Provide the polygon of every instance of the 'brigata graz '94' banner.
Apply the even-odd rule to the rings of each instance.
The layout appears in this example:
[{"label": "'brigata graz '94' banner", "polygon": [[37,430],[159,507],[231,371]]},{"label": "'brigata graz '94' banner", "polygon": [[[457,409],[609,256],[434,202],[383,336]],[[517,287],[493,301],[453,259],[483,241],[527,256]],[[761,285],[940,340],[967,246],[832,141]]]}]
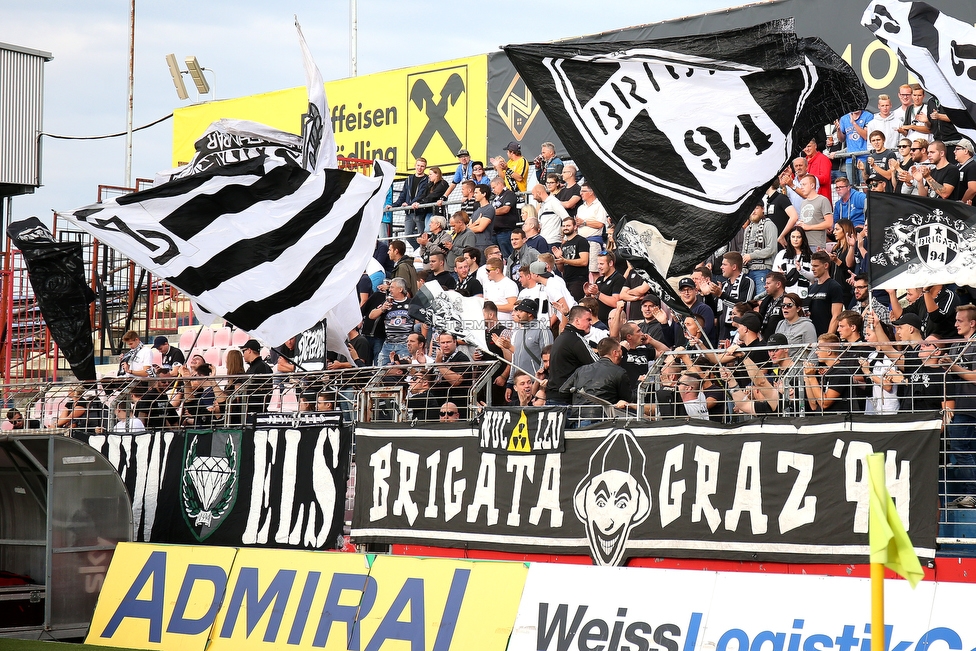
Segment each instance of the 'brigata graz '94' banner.
[{"label": "'brigata graz '94' banner", "polygon": [[342,528],[351,439],[337,412],[260,413],[252,430],[194,430],[180,432],[93,435],[86,442],[105,456],[116,467],[132,498],[136,540],[148,542],[269,547],[297,549],[334,549],[342,546]]},{"label": "'brigata graz '94' banner", "polygon": [[819,39],[796,37],[791,18],[726,32],[640,41],[510,45],[503,48],[573,158],[615,221],[625,217],[654,224],[666,238],[678,240],[670,270],[660,269],[664,276],[687,272],[730,239],[756,205],[769,184],[810,139],[844,113],[866,107],[867,96],[853,69]]},{"label": "'brigata graz '94' banner", "polygon": [[357,427],[357,486],[352,536],[355,542],[409,542],[507,551],[590,554],[597,565],[620,565],[633,556],[667,556],[767,561],[853,563],[868,561],[868,481],[864,457],[871,452],[885,452],[888,488],[920,558],[933,558],[938,518],[937,467],[940,421],[893,415],[884,419],[827,417],[740,426],[658,423],[631,428],[607,428],[566,433],[565,452],[534,456],[479,451],[480,437],[469,428],[411,428],[374,424]]}]

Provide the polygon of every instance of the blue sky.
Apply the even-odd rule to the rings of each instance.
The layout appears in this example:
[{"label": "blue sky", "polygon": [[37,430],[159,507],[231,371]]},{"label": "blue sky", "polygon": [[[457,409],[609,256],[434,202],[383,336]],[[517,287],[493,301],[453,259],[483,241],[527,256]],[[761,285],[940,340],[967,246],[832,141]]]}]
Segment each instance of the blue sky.
[{"label": "blue sky", "polygon": [[[172,51],[181,63],[186,55],[196,55],[201,65],[216,71],[218,100],[304,85],[304,75],[292,18],[296,14],[325,80],[349,76],[349,0],[256,2],[252,0],[188,2],[184,0],[154,2],[136,1],[134,124],[140,127],[198,99],[188,76],[189,101],[179,101],[163,58]],[[358,72],[362,74],[488,52],[508,43],[548,41],[721,9],[738,4],[727,0],[688,0],[677,4],[655,0],[640,3],[627,0],[564,0],[560,2],[518,2],[510,12],[495,3],[407,2],[388,0],[359,0]],[[98,135],[125,131],[128,0],[91,0],[84,2],[61,0],[0,0],[0,42],[51,52],[55,58],[45,66],[45,132],[68,135]],[[13,198],[14,219],[35,215],[47,221],[52,209],[67,210],[95,202],[98,183],[121,185],[124,180],[124,138],[99,141],[66,141],[43,138],[42,186],[36,193]],[[134,135],[132,177],[148,177],[169,167],[172,138],[171,120]]]}]

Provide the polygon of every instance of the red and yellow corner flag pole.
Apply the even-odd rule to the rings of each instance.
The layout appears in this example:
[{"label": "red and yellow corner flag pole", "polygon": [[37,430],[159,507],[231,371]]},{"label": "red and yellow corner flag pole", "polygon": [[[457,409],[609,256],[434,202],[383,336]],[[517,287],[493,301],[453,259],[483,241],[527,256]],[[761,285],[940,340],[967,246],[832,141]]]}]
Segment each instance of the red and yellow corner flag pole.
[{"label": "red and yellow corner flag pole", "polygon": [[925,575],[912,544],[902,524],[886,486],[885,473],[885,459],[883,453],[874,453],[867,456],[870,500],[869,505],[869,539],[872,606],[871,613],[871,651],[885,651],[884,600],[884,571],[886,567],[908,580],[913,589]]}]

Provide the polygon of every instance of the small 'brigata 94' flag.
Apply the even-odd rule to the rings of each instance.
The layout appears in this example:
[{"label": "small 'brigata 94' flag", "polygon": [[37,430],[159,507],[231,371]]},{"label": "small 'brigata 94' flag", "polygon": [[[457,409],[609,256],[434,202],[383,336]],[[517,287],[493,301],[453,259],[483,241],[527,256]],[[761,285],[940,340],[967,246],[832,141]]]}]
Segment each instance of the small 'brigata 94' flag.
[{"label": "small 'brigata 94' flag", "polygon": [[503,48],[614,221],[626,216],[655,225],[666,238],[679,240],[671,267],[661,271],[665,277],[687,272],[729,241],[751,212],[770,183],[811,138],[840,115],[865,106],[868,98],[853,69],[820,40],[795,36],[792,18],[726,32],[643,41],[511,45]]},{"label": "small 'brigata 94' flag", "polygon": [[913,588],[924,578],[924,573],[910,539],[904,527],[886,486],[885,473],[885,453],[874,453],[867,455],[867,463],[869,482],[869,534],[870,562],[882,564],[907,580]]},{"label": "small 'brigata 94' flag", "polygon": [[440,331],[449,333],[462,338],[468,343],[482,350],[488,350],[483,309],[484,301],[483,297],[465,297],[452,290],[445,291],[437,281],[427,281],[418,291],[408,307],[410,315]]},{"label": "small 'brigata 94' flag", "polygon": [[867,205],[869,241],[871,255],[869,271],[872,287],[876,289],[903,289],[953,283],[960,285],[976,285],[976,208],[958,202],[924,197],[875,192],[869,192]]},{"label": "small 'brigata 94' flag", "polygon": [[623,218],[614,226],[614,238],[618,259],[630,264],[637,275],[649,285],[651,293],[655,294],[674,310],[681,314],[689,314],[689,311],[673,288],[658,270],[669,267],[674,247],[674,242],[662,241],[660,232],[652,225]]},{"label": "small 'brigata 94' flag", "polygon": [[896,52],[903,65],[914,73],[925,90],[938,98],[941,108],[959,132],[976,142],[976,27],[946,15],[925,2],[904,2],[892,0],[875,0],[867,6],[861,21],[880,41]]},{"label": "small 'brigata 94' flag", "polygon": [[197,153],[189,164],[167,174],[169,180],[150,189],[65,213],[67,219],[190,296],[200,311],[218,316],[274,346],[328,318],[330,344],[341,342],[360,317],[353,291],[374,248],[387,192],[396,170],[386,161],[375,161],[372,176],[325,167],[336,163],[335,146],[322,80],[299,31],[309,91],[309,110],[302,118],[302,136],[281,132],[264,125],[238,120],[222,120],[212,125],[196,144]]}]

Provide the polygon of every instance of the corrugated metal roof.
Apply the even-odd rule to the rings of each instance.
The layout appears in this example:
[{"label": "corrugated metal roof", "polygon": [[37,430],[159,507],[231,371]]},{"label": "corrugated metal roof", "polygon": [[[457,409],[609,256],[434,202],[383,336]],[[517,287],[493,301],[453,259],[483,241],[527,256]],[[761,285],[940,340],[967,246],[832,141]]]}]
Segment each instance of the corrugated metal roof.
[{"label": "corrugated metal roof", "polygon": [[40,170],[39,135],[42,131],[44,64],[54,57],[46,52],[0,43],[0,185],[35,187],[40,186]]}]

